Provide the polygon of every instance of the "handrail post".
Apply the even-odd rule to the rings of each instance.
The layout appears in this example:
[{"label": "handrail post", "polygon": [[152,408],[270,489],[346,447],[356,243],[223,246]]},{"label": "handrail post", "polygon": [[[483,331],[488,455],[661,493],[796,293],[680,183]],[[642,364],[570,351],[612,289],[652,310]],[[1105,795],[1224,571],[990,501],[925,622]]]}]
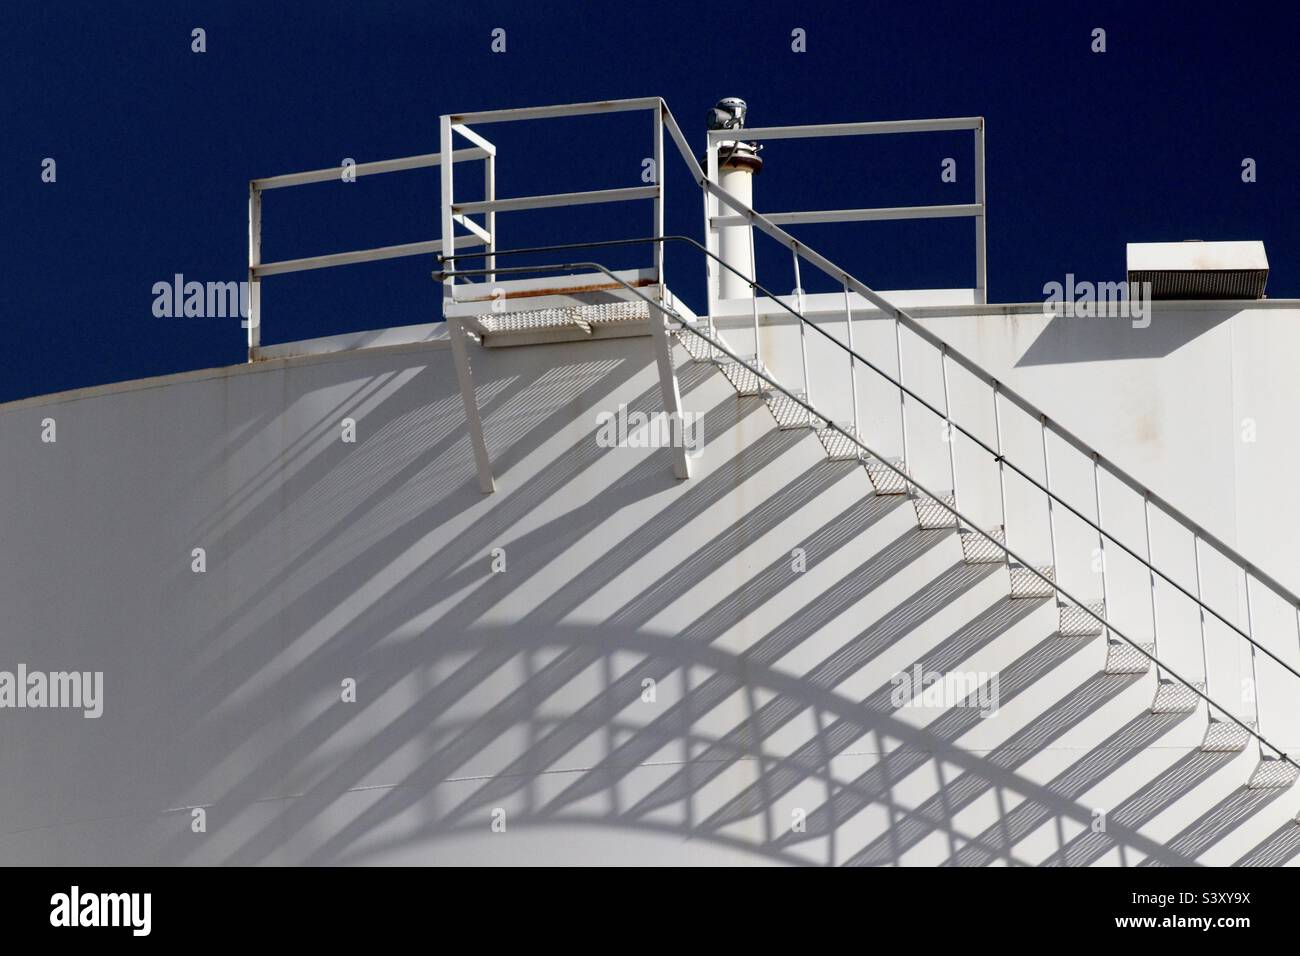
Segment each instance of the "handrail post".
[{"label": "handrail post", "polygon": [[[802,288],[798,249],[792,249],[793,269],[795,284],[794,292],[797,310],[801,319],[799,323],[803,384],[805,399],[810,406],[812,404],[811,387],[808,365],[808,359],[806,335],[806,321],[802,320],[805,314],[805,306],[804,293]],[[806,412],[808,423],[812,423],[811,412]]]},{"label": "handrail post", "polygon": [[[944,401],[944,412],[945,424],[944,439],[948,447],[948,453],[950,469],[950,478],[954,509],[959,509],[959,502],[957,486],[957,472],[955,451],[956,437],[951,416],[951,406],[947,365],[947,345],[940,349],[941,373]],[[956,530],[960,533],[962,527],[960,519],[956,519]]]},{"label": "handrail post", "polygon": [[[710,338],[718,341],[715,318],[720,297],[721,271],[716,258],[719,251],[719,228],[713,224],[716,210],[721,211],[718,199],[706,188],[702,188],[704,208],[704,229],[706,249],[706,292]],[[718,181],[718,147],[715,140],[708,139],[706,149],[706,176],[711,181]],[[711,342],[709,352],[710,361],[718,359],[718,352]]]},{"label": "handrail post", "polygon": [[261,304],[260,299],[261,280],[254,275],[254,268],[261,263],[262,201],[261,191],[255,183],[250,182],[248,203],[249,219],[248,280],[247,315],[243,321],[247,331],[247,357],[249,362],[256,361],[260,345]]},{"label": "handrail post", "polygon": [[655,112],[653,128],[653,164],[657,194],[653,200],[652,233],[656,241],[654,245],[654,263],[656,283],[659,287],[660,300],[663,301],[666,281],[664,271],[665,244],[663,240],[664,230],[664,179],[662,167],[663,161],[663,140],[662,107]]},{"label": "handrail post", "polygon": [[1103,518],[1100,500],[1099,479],[1099,453],[1093,452],[1093,461],[1094,496],[1096,519],[1098,530],[1098,552],[1102,585],[1102,598],[1103,604],[1106,636],[1109,640],[1109,617],[1112,612],[1109,598],[1107,572],[1105,552],[1105,534],[1102,530],[1103,526]]},{"label": "handrail post", "polygon": [[[1144,492],[1143,501],[1146,554],[1146,561],[1148,569],[1153,637],[1153,652],[1158,659],[1159,654],[1158,633],[1158,613],[1156,583],[1153,565],[1150,517],[1150,499],[1149,492]],[[1161,667],[1157,659],[1156,668],[1157,681],[1161,678]]]},{"label": "handrail post", "polygon": [[900,406],[899,406],[901,433],[903,471],[910,473],[909,464],[908,437],[906,413],[906,395],[904,384],[901,344],[901,319],[896,309],[894,315],[894,323]]},{"label": "handrail post", "polygon": [[[495,210],[489,209],[484,216],[485,229],[489,236],[486,245],[486,250],[489,254],[484,258],[484,266],[490,270],[495,268],[496,260],[494,253],[497,247],[496,216]],[[496,197],[495,184],[495,155],[490,153],[484,159],[484,199],[489,202],[495,201]],[[490,285],[495,284],[495,274],[490,272],[485,277],[485,281]]]},{"label": "handrail post", "polygon": [[985,138],[984,121],[981,117],[978,127],[974,131],[974,160],[975,202],[980,206],[980,213],[975,217],[976,277],[975,302],[982,305],[987,303],[987,256],[986,235]]},{"label": "handrail post", "polygon": [[1044,471],[1044,487],[1047,492],[1048,525],[1050,549],[1054,580],[1058,586],[1058,592],[1057,596],[1059,601],[1059,582],[1062,575],[1058,561],[1057,545],[1054,522],[1054,498],[1051,492],[1050,467],[1050,461],[1047,438],[1047,419],[1046,415],[1040,415],[1040,425]]},{"label": "handrail post", "polygon": [[[850,293],[846,283],[844,289],[847,338],[849,353],[849,363],[854,433],[856,438],[861,438],[858,397],[856,385],[856,365],[853,347],[853,332]],[[1298,622],[1300,622],[1300,608],[1298,608]]]},{"label": "handrail post", "polygon": [[[1210,697],[1210,670],[1208,662],[1208,656],[1205,611],[1202,605],[1202,581],[1199,551],[1199,536],[1193,531],[1194,563],[1200,634],[1200,642],[1202,655],[1205,687],[1206,694]],[[1207,718],[1210,712],[1207,705]],[[1300,615],[1297,622],[1300,623]]]},{"label": "handrail post", "polygon": [[[468,347],[468,336],[461,317],[445,314],[445,303],[454,298],[455,266],[454,262],[444,264],[447,274],[443,283],[444,314],[447,324],[459,386],[476,465],[477,476],[480,489],[485,494],[495,492],[495,485],[477,402]],[[441,162],[441,235],[443,257],[455,256],[455,242],[453,212],[454,192],[453,161]],[[450,157],[452,148],[451,116],[443,115],[440,119],[440,148],[442,157]]]},{"label": "handrail post", "polygon": [[750,287],[754,342],[754,352],[756,365],[762,368],[759,320],[757,302],[758,298],[755,241],[753,227],[750,226],[749,242],[750,262]]},{"label": "handrail post", "polygon": [[1010,559],[1010,543],[1007,512],[1007,500],[1000,417],[999,383],[996,379],[992,381],[994,412],[995,434],[995,450],[998,469],[1003,545],[1007,549],[1004,553],[1005,562],[1009,569]]},{"label": "handrail post", "polygon": [[1251,645],[1250,649],[1251,683],[1254,707],[1255,723],[1260,760],[1264,760],[1263,730],[1260,712],[1260,688],[1257,677],[1256,648],[1253,636],[1253,614],[1250,590],[1250,576],[1249,571],[1243,569],[1246,608],[1247,612],[1247,634]]},{"label": "handrail post", "polygon": [[657,191],[653,204],[654,265],[656,285],[655,307],[649,317],[664,403],[671,429],[676,429],[675,440],[670,441],[674,475],[680,479],[690,478],[690,464],[686,452],[687,439],[685,418],[682,413],[680,390],[672,354],[672,344],[667,327],[666,290],[664,270],[665,253],[664,232],[663,137],[662,104],[655,112],[653,131],[653,159]]}]

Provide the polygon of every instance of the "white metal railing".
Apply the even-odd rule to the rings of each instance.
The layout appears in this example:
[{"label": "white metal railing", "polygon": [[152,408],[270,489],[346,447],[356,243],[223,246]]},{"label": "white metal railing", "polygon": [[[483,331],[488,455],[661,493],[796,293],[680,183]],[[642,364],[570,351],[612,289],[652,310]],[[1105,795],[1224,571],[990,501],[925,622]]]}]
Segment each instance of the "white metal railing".
[{"label": "white metal railing", "polygon": [[[766,220],[774,225],[967,217],[975,219],[976,303],[987,303],[986,211],[984,117],[956,118],[709,130],[705,172],[716,183],[719,178],[719,147],[725,141],[761,142],[773,140],[936,132],[970,130],[974,138],[974,203],[862,208],[765,213]],[[717,251],[717,229],[753,224],[743,213],[722,215],[715,200],[707,212],[710,250]],[[710,314],[714,313],[715,302],[710,302]]]},{"label": "white metal railing", "polygon": [[[1154,646],[1149,650],[1112,620],[1109,607],[1094,608],[1085,598],[1062,586],[1056,575],[1034,566],[1025,553],[1013,549],[1005,536],[1000,539],[962,512],[955,498],[950,502],[937,490],[909,470],[905,461],[892,462],[855,430],[845,427],[823,413],[804,395],[785,386],[767,368],[730,348],[708,321],[690,321],[660,297],[650,297],[596,261],[544,265],[496,268],[499,273],[556,272],[582,267],[603,273],[635,296],[645,301],[656,313],[707,344],[710,352],[746,368],[753,376],[803,409],[810,422],[823,421],[826,428],[836,432],[858,448],[860,456],[877,462],[905,482],[909,495],[925,497],[952,516],[958,527],[966,526],[1004,554],[1009,567],[1013,559],[1031,576],[1053,590],[1056,595],[1156,666],[1157,671],[1186,687],[1193,696],[1206,704],[1208,717],[1217,712],[1256,742],[1263,761],[1266,747],[1277,756],[1270,759],[1300,770],[1300,764],[1277,742],[1264,735],[1256,708],[1254,722],[1249,722],[1211,696],[1209,682],[1196,683],[1160,659]],[[1202,616],[1202,650],[1204,654],[1204,613],[1219,617],[1248,642],[1253,680],[1256,675],[1256,651],[1264,653],[1292,676],[1300,679],[1300,673],[1263,647],[1246,631],[1241,631],[1200,600],[1199,592],[1194,599]],[[1101,529],[1099,515],[1096,527],[1099,534],[1123,548],[1139,560],[1154,582],[1155,575],[1173,584],[1172,579]],[[965,430],[952,421],[947,408],[939,409],[902,385],[898,386],[959,432]],[[1034,484],[1047,494],[1049,501],[1071,507],[1050,490],[1050,476],[1047,485]],[[744,279],[757,291],[765,293],[775,301],[780,299],[755,281],[752,274]],[[886,378],[890,377],[867,359],[855,353],[856,358]],[[612,245],[621,243],[593,243],[554,247],[559,248]],[[673,236],[642,241],[659,243],[686,238]],[[457,270],[463,275],[480,276],[485,270]],[[509,252],[545,252],[546,246]],[[1247,580],[1247,616],[1250,621],[1249,576]],[[1007,462],[1018,473],[1032,481],[1026,473]],[[734,267],[717,260],[720,265],[735,272]],[[1005,459],[998,451],[999,471]],[[686,239],[711,257],[703,246]],[[1153,600],[1153,622],[1157,619]],[[818,329],[832,341],[834,337]]]},{"label": "white metal railing", "polygon": [[[652,235],[662,238],[664,222],[663,153],[663,100],[654,97],[521,109],[443,115],[440,119],[440,148],[445,155],[452,151],[454,137],[458,135],[485,149],[488,144],[469,124],[479,125],[624,112],[645,111],[653,113],[652,134],[654,181],[651,185],[507,198],[496,197],[494,180],[488,180],[483,201],[456,201],[453,165],[444,164],[441,171],[441,254],[452,267],[444,272],[444,302],[461,302],[453,258],[461,237],[456,236],[456,226],[469,230],[474,237],[486,236],[487,250],[482,278],[489,284],[496,281],[494,256],[497,214],[522,210],[652,200]],[[461,316],[447,313],[448,330],[481,489],[486,493],[495,489],[490,462],[474,393],[466,330]],[[680,397],[672,367],[671,348],[663,322],[651,322],[657,360],[664,389],[664,400],[670,414],[680,414]],[[655,301],[662,302],[664,286],[663,243],[652,246]],[[689,477],[689,464],[683,447],[674,454],[674,472],[680,477]],[[481,228],[470,219],[473,214],[484,216]],[[476,301],[481,299],[481,290],[472,290],[467,294]]]},{"label": "white metal railing", "polygon": [[[441,240],[266,264],[260,262],[260,194],[263,189],[325,180],[343,172],[339,168],[257,181],[250,185],[250,281],[271,274],[442,250],[444,295],[455,301],[458,280],[481,276],[491,283],[499,271],[513,274],[527,269],[496,270],[496,216],[498,212],[646,199],[653,200],[652,235],[641,241],[653,244],[655,293],[652,297],[610,276],[667,317],[681,319],[664,307],[664,245],[671,238],[664,235],[663,134],[668,133],[701,190],[704,210],[709,307],[702,327],[687,323],[714,347],[802,406],[811,420],[823,418],[811,402],[806,340],[809,329],[845,350],[853,397],[853,423],[848,428],[823,420],[904,479],[912,493],[928,495],[958,523],[989,540],[1057,593],[1135,648],[1251,734],[1289,763],[1295,763],[1261,734],[1258,692],[1254,697],[1254,729],[1124,635],[1112,620],[1104,552],[1113,547],[1138,561],[1150,579],[1153,635],[1159,643],[1160,618],[1155,605],[1156,578],[1193,602],[1201,619],[1201,653],[1205,656],[1205,619],[1214,618],[1249,644],[1253,681],[1258,652],[1297,678],[1300,672],[1256,639],[1252,585],[1263,585],[1293,609],[1300,629],[1300,599],[1175,508],[851,274],[784,231],[778,224],[967,216],[976,219],[977,301],[987,298],[985,241],[984,124],[981,118],[840,124],[710,131],[704,171],[665,103],[658,97],[441,116],[439,154],[357,166],[358,175],[441,164]],[[976,203],[947,206],[831,210],[762,215],[724,190],[717,180],[718,142],[729,139],[753,140],[931,131],[970,129],[975,135]],[[469,125],[641,110],[653,112],[654,185],[497,199],[494,178],[495,148]],[[790,305],[758,284],[751,239],[749,276],[742,278],[753,292],[756,345],[758,291],[799,318],[803,392],[782,387],[763,365],[757,347],[752,365],[724,346],[713,324],[722,268],[737,271],[717,255],[717,229],[744,224],[786,248],[794,266],[795,291]],[[957,462],[951,442],[948,457],[951,506],[912,470],[907,417],[908,404],[939,416],[948,432],[963,435],[995,462],[1002,510],[1001,542],[963,515],[958,497]],[[1140,495],[1147,528],[1154,507],[1191,533],[1196,570],[1194,591],[1154,564],[1148,539],[1145,555],[1128,545],[1102,520],[1100,478],[1103,472]],[[1099,614],[1060,585],[1056,551],[1057,510],[1071,515],[1096,532],[1102,562],[1103,611]],[[1009,470],[1046,496],[1053,573],[1049,578],[1013,550],[1008,539],[1006,474]],[[865,366],[897,389],[904,456],[898,466],[875,453],[864,439],[857,404],[856,370]],[[1220,553],[1243,576],[1246,592],[1246,620],[1244,628],[1204,600],[1200,577],[1201,556],[1206,546]],[[1048,435],[1083,453],[1091,463],[1095,519],[1053,491]],[[990,389],[995,435],[992,446],[954,418],[948,380],[950,366],[960,367]],[[843,288],[846,342],[806,319],[799,263],[811,265]],[[893,323],[896,372],[893,376],[854,346],[851,293],[859,296]],[[449,319],[449,329],[482,490],[492,491],[493,479],[474,394],[462,322]],[[1042,446],[1043,482],[1006,457],[1001,415],[1008,404],[1035,418]],[[943,383],[942,406],[929,402],[904,380],[901,334],[904,329],[935,353]],[[663,321],[651,321],[666,411],[680,415],[680,399]],[[472,159],[486,160],[484,200],[455,202],[453,163]],[[463,246],[483,246],[484,270],[456,270],[456,252]],[[674,470],[681,478],[690,474],[683,448],[674,452]],[[472,149],[452,151],[455,134],[470,141]],[[255,356],[257,322],[250,327],[250,357]]]},{"label": "white metal railing", "polygon": [[[453,164],[481,160],[485,162],[485,177],[490,190],[494,175],[495,146],[479,137],[474,146],[464,149],[313,170],[251,180],[249,185],[248,226],[249,245],[248,254],[248,313],[242,324],[247,330],[248,361],[256,361],[260,350],[262,314],[260,282],[268,276],[418,255],[435,255],[445,249],[441,238],[409,243],[268,262],[262,261],[262,194],[269,190],[332,181],[343,181],[345,176],[358,177],[440,166],[449,169]],[[473,229],[471,235],[456,238],[457,249],[492,243],[490,225],[488,231]],[[451,155],[451,162],[443,163],[442,156]]]},{"label": "white metal railing", "polygon": [[[910,460],[905,410],[909,400],[943,419],[947,428],[956,430],[991,455],[997,466],[1003,509],[1003,534],[1007,535],[1005,472],[1007,467],[1047,496],[1049,533],[1055,544],[1052,505],[1062,508],[1097,532],[1103,550],[1108,544],[1138,561],[1152,575],[1195,604],[1200,615],[1214,618],[1247,643],[1250,655],[1252,692],[1246,702],[1253,713],[1255,730],[1262,729],[1257,664],[1261,654],[1290,676],[1300,678],[1297,669],[1255,638],[1255,619],[1250,598],[1252,583],[1266,587],[1293,611],[1297,629],[1291,643],[1300,637],[1300,598],[1161,497],[1005,385],[978,364],[936,336],[898,306],[893,305],[848,272],[785,232],[767,216],[759,213],[724,190],[714,177],[706,176],[689,152],[682,153],[705,194],[730,209],[735,218],[784,246],[794,258],[809,263],[845,289],[857,293],[894,322],[897,379],[816,325],[811,327],[851,353],[850,375],[858,364],[867,366],[898,388],[903,425],[903,461],[905,468]],[[1098,506],[1096,521],[1051,491],[1050,460],[1044,459],[1046,470],[1042,483],[1007,458],[998,435],[998,447],[992,448],[972,431],[953,420],[950,408],[937,408],[904,383],[901,355],[901,333],[904,328],[936,352],[945,381],[949,362],[957,364],[991,389],[995,421],[1000,421],[1001,405],[1008,402],[1037,419],[1044,447],[1049,433],[1091,459],[1093,470],[1093,490]],[[1194,593],[1104,527],[1100,505],[1100,475],[1102,471],[1141,497],[1145,513],[1153,506],[1190,533],[1198,570],[1202,548],[1209,545],[1240,572],[1246,596],[1246,618],[1244,628],[1202,599],[1199,578]],[[955,457],[948,458],[953,502],[951,509],[939,495],[934,504],[954,514],[960,528],[967,521],[959,511]],[[749,130],[710,131],[711,138],[752,138]],[[813,135],[817,127],[791,127],[792,135]],[[983,197],[982,142],[977,152],[980,173],[979,197]],[[855,124],[840,124],[831,135],[849,135]],[[1299,767],[1283,750],[1269,743],[1283,762]],[[746,280],[758,289],[751,242],[751,274]],[[717,301],[717,286],[710,276],[710,307]],[[1104,554],[1102,560],[1102,586],[1104,595],[1108,596]],[[1119,631],[1105,615],[1101,620],[1108,633]],[[1260,745],[1260,758],[1267,740],[1257,731],[1251,732]],[[1070,602],[1093,617],[1092,609],[1070,597]],[[787,310],[790,306],[769,292],[770,301]],[[801,333],[810,323],[800,314],[801,346],[806,351]],[[1234,723],[1243,724],[1234,714],[1216,704],[1216,708],[1232,717]],[[1052,584],[1058,598],[1069,595],[1056,583]],[[712,226],[713,210],[706,204],[706,223]],[[1176,677],[1171,669],[1156,661],[1159,670]],[[1202,619],[1201,650],[1205,657],[1205,633]],[[987,537],[985,529],[971,525],[969,529]],[[762,370],[761,354],[755,352],[754,363]],[[846,322],[853,322],[846,297]],[[1025,564],[1026,571],[1040,577],[1032,565]],[[803,394],[807,396],[809,381],[805,373]],[[977,249],[983,246],[982,229],[977,238]],[[1009,557],[1013,554],[1004,543],[999,546]],[[708,327],[711,338],[717,336],[711,321]],[[1158,628],[1158,616],[1153,609],[1152,621]],[[1159,645],[1159,633],[1153,633],[1153,643]],[[1210,699],[1179,678],[1201,697]],[[715,247],[705,251],[716,258]],[[1154,609],[1155,587],[1150,590]],[[882,458],[882,463],[892,469],[893,465]]]},{"label": "white metal railing", "polygon": [[[445,115],[440,118],[440,145],[444,154],[452,149],[454,137],[458,135],[481,147],[490,145],[469,124],[480,125],[639,111],[653,112],[652,145],[654,160],[654,182],[650,185],[505,198],[496,197],[494,180],[487,183],[483,200],[466,202],[455,199],[455,180],[451,167],[444,167],[442,173],[442,254],[450,257],[461,239],[454,233],[457,225],[485,239],[490,250],[496,234],[495,221],[496,214],[526,210],[645,200],[653,200],[652,231],[656,237],[663,235],[662,125],[659,118],[663,105],[661,98],[651,97],[522,109],[495,110]],[[654,267],[656,285],[663,283],[662,245],[655,246]],[[453,273],[444,280],[444,296],[457,302],[457,281]],[[493,260],[490,254],[486,259],[485,281],[492,282],[494,277],[490,270]],[[468,217],[474,215],[485,216],[481,228]]]}]

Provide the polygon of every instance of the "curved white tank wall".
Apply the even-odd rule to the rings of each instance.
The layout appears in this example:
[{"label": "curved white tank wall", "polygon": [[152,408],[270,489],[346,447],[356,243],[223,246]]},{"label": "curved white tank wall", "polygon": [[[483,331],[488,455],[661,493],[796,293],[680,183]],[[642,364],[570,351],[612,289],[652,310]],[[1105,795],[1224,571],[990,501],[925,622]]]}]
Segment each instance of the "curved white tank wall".
[{"label": "curved white tank wall", "polygon": [[[0,710],[0,863],[980,863],[1295,862],[1295,793],[1243,790],[1255,754],[1200,754],[1204,715],[1150,715],[1154,675],[1102,675],[1102,638],[1059,638],[1052,602],[1009,601],[999,566],[966,566],[951,531],[921,532],[903,500],[872,496],[863,470],[826,459],[810,432],[778,430],[759,399],[738,398],[722,376],[678,352],[685,408],[703,413],[706,444],[689,481],[675,481],[664,450],[598,447],[597,413],[660,408],[649,338],[479,351],[474,366],[499,492],[478,493],[449,351],[432,344],[279,361],[0,407],[0,669],[104,671],[103,717],[66,710]],[[999,674],[999,712],[987,719],[970,707],[897,708],[889,699],[895,674],[924,670]],[[953,320],[940,330],[994,365],[1022,340],[996,332],[997,320]],[[1012,372],[1042,404],[1091,394],[1089,369]],[[1091,414],[1060,414],[1122,461],[1139,452],[1104,402]],[[1150,362],[1106,362],[1106,395],[1149,374]],[[1170,407],[1160,455],[1176,464],[1194,454]],[[1208,470],[1186,487],[1196,510],[1223,480]],[[57,420],[57,443],[40,442],[44,418]],[[207,572],[191,572],[193,548],[206,549]],[[340,440],[342,419],[356,420],[356,443]],[[356,680],[356,703],[340,700],[344,680]]]}]

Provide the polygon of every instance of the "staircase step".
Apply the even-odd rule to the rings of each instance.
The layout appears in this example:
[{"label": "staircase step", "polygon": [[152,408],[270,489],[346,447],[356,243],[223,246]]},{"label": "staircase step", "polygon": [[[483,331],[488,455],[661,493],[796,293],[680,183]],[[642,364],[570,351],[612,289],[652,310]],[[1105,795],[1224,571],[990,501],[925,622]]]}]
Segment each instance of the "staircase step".
[{"label": "staircase step", "polygon": [[[1202,700],[1192,689],[1178,681],[1162,678],[1159,682],[1150,710],[1152,714],[1181,713],[1194,713],[1198,708]],[[1204,683],[1195,683],[1191,686],[1204,693],[1205,687]]]},{"label": "staircase step", "polygon": [[782,430],[813,427],[821,419],[814,419],[806,409],[790,396],[807,402],[806,392],[791,390],[790,395],[767,386],[762,389],[762,396],[778,426]]},{"label": "staircase step", "polygon": [[[680,329],[676,333],[678,339],[693,362],[709,362],[714,358],[712,346],[702,338],[684,329]],[[702,325],[702,331],[708,331]]]},{"label": "staircase step", "polygon": [[766,369],[752,356],[742,356],[742,361],[738,362],[727,359],[718,359],[718,367],[731,383],[739,395],[746,396],[758,396],[767,385],[752,369],[756,368],[766,373]]},{"label": "staircase step", "polygon": [[1248,789],[1284,789],[1290,787],[1300,775],[1300,769],[1288,761],[1278,758],[1263,758],[1255,769],[1246,785]]},{"label": "staircase step", "polygon": [[[905,478],[876,458],[867,458],[864,463],[869,478],[877,494],[886,495],[908,493],[909,487]],[[906,473],[906,468],[901,458],[888,459],[894,466]]]},{"label": "staircase step", "polygon": [[[1014,599],[1051,597],[1056,593],[1054,586],[1044,581],[1027,567],[1013,562],[1009,565],[1010,577],[1010,597]],[[1054,582],[1054,567],[1039,567],[1035,570]]]},{"label": "staircase step", "polygon": [[[1142,674],[1148,671],[1151,663],[1149,659],[1128,643],[1121,640],[1112,639],[1108,641],[1107,654],[1104,672],[1108,674]],[[1143,643],[1137,646],[1154,655],[1154,643]]]},{"label": "staircase step", "polygon": [[955,527],[957,522],[955,516],[939,502],[943,501],[950,507],[955,507],[955,499],[953,493],[949,492],[944,494],[938,499],[921,494],[915,495],[912,500],[916,511],[919,527],[924,530],[938,529]]},{"label": "staircase step", "polygon": [[[1233,721],[1210,718],[1206,733],[1200,748],[1202,752],[1239,752],[1245,749],[1254,737]],[[1247,722],[1250,727],[1254,727],[1254,722]]]},{"label": "staircase step", "polygon": [[998,545],[1005,542],[1003,529],[999,527],[986,533],[995,540],[991,541],[984,533],[970,529],[961,529],[960,534],[964,561],[969,564],[978,564],[1003,563],[1006,559],[1006,552]]},{"label": "staircase step", "polygon": [[[1064,637],[1088,637],[1097,636],[1103,633],[1105,627],[1078,605],[1058,603],[1059,622],[1058,627],[1060,635]],[[1095,613],[1104,617],[1105,613],[1104,600],[1085,604]]]},{"label": "staircase step", "polygon": [[[827,427],[817,430],[817,436],[825,448],[828,460],[856,460],[861,458],[866,454],[860,446],[840,431],[834,428]],[[842,430],[852,435],[857,435],[850,424],[837,423]]]}]

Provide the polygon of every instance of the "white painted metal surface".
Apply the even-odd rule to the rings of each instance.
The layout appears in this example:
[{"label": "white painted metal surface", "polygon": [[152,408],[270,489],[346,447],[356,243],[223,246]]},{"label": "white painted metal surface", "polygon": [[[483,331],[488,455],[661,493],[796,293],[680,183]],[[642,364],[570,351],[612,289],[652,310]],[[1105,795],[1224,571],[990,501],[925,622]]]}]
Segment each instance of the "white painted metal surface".
[{"label": "white painted metal surface", "polygon": [[[492,145],[464,124],[652,109],[657,182],[650,187],[497,200],[488,163],[485,203],[456,204],[452,163],[441,164],[441,219],[450,348],[399,333],[382,349],[343,353],[318,343],[242,369],[0,407],[0,471],[29,493],[0,496],[0,527],[27,561],[0,579],[19,653],[101,664],[121,693],[87,763],[62,738],[84,724],[29,724],[0,756],[0,859],[28,862],[613,862],[636,848],[650,860],[888,863],[1094,862],[1235,863],[1276,857],[1295,812],[1286,800],[1243,804],[1243,787],[1287,787],[1300,724],[1293,707],[1300,642],[1300,552],[1277,528],[1279,503],[1234,476],[1300,472],[1286,427],[1260,449],[1241,447],[1236,415],[1268,416],[1279,399],[1260,384],[1297,326],[1284,308],[1164,309],[1147,329],[1064,328],[1060,318],[985,309],[982,120],[744,130],[747,139],[971,128],[978,135],[976,304],[914,317],[787,234],[720,182],[714,135],[702,172],[665,105],[652,99],[442,117],[440,156],[459,132],[494,161]],[[494,290],[460,278],[571,297],[497,262],[495,212],[625,198],[654,200],[648,287],[587,265],[649,309],[650,350],[638,338],[489,351],[473,344],[464,316]],[[759,230],[792,254],[796,291],[725,309],[725,270],[710,269],[706,344],[688,353],[698,361],[722,352],[725,374],[681,375],[662,317],[693,324],[663,284],[663,128],[702,186],[708,250],[736,268],[718,229]],[[949,699],[917,712],[893,700],[897,677],[917,667],[1002,675],[996,720]],[[703,446],[669,445],[670,479],[660,449],[602,439],[605,417],[644,407],[705,417]],[[788,408],[738,398],[739,378],[778,390],[821,430],[779,428]],[[250,188],[250,280],[288,270],[260,262],[260,189]],[[801,261],[843,284],[843,295],[804,296]],[[722,336],[735,320],[753,324],[755,356],[737,355]],[[85,582],[75,605],[47,597],[40,575]],[[1209,712],[1161,705],[1164,678],[1177,682]],[[487,265],[469,270],[452,259],[462,239],[487,244]],[[895,405],[858,399],[871,387],[896,395],[901,457],[887,447]],[[201,805],[218,823],[207,838],[191,839],[187,811]],[[947,530],[958,524],[1006,556],[994,562]],[[59,418],[61,442],[42,449],[33,422]],[[1076,409],[1070,432],[1029,402]],[[497,813],[522,824],[523,840],[498,840]],[[1096,805],[1114,808],[1103,839],[1089,825]],[[213,554],[210,572],[189,569],[193,546]],[[861,451],[845,457],[824,446],[829,432]],[[337,690],[351,680],[368,693],[351,704]],[[178,464],[150,470],[159,442]],[[797,813],[817,823],[810,837],[789,825]],[[1229,747],[1210,719],[1242,731]],[[363,439],[339,438],[341,415]],[[1179,488],[1173,504],[1149,489]]]},{"label": "white painted metal surface", "polygon": [[[422,345],[322,354],[0,407],[0,471],[12,485],[0,503],[7,555],[24,555],[0,577],[9,647],[29,663],[105,670],[105,715],[96,723],[68,713],[6,713],[13,743],[0,750],[0,858],[7,862],[352,863],[942,863],[1232,863],[1270,854],[1296,813],[1294,793],[1240,812],[1254,751],[1200,755],[1201,721],[1148,713],[1154,677],[1101,676],[1104,638],[1057,638],[1054,605],[1007,602],[1005,576],[967,565],[949,533],[916,531],[913,511],[874,497],[860,468],[830,465],[811,434],[779,431],[760,404],[739,402],[721,375],[689,376],[682,405],[705,415],[707,439],[690,482],[676,483],[657,450],[598,446],[596,413],[659,398],[659,377],[647,338],[476,353],[486,432],[503,475],[497,496],[479,497],[449,351]],[[1221,393],[1235,362],[1298,334],[1295,316],[1275,307],[1232,315],[1168,354],[1017,365],[1045,330],[1045,319],[960,312],[926,319],[1022,392],[1092,410],[1083,426],[1118,459],[1152,478],[1178,473],[1194,515],[1249,550],[1266,541],[1288,549],[1272,566],[1300,579],[1295,543],[1271,534],[1279,516],[1249,494],[1241,467],[1300,472],[1291,442],[1268,428],[1250,450],[1223,430],[1185,422],[1172,409]],[[952,706],[894,709],[890,680],[913,667],[1001,674],[1002,706],[992,719]],[[1151,420],[1160,449],[1117,407],[1159,371],[1168,414]],[[1111,560],[1131,623],[1149,615],[1147,575]],[[1224,421],[1261,405],[1263,382],[1237,381],[1219,414]],[[1211,662],[1228,688],[1244,673],[1210,627]],[[1221,602],[1233,588],[1222,562],[1206,560],[1205,589]],[[1006,425],[1012,447],[1034,447],[1038,427],[1017,417]],[[842,794],[832,831],[820,829],[828,787]],[[58,599],[42,581],[78,580],[76,601]],[[360,425],[356,445],[340,443],[337,422],[346,414]],[[1174,529],[1152,525],[1156,554],[1178,544]],[[832,383],[846,376],[812,352],[813,373]],[[1093,808],[1110,808],[1106,838],[1090,835]],[[59,443],[39,444],[40,419],[59,420]],[[1164,337],[1198,318],[1192,312],[1152,326]],[[206,576],[189,571],[192,547],[209,549]],[[1073,473],[1053,448],[1053,473],[1067,492]],[[806,840],[789,833],[795,807],[812,822]],[[192,833],[189,807],[206,807],[207,834]],[[358,679],[358,703],[338,699],[344,677]],[[97,742],[92,762],[76,743],[90,724]],[[789,570],[794,547],[813,558],[802,575]],[[507,833],[492,832],[493,809],[506,812]],[[492,573],[492,549],[501,547],[507,570]],[[830,740],[830,762],[804,759]],[[655,679],[655,702],[642,702],[644,678]],[[959,408],[970,384],[950,382]],[[154,468],[160,448],[174,466]],[[758,745],[738,745],[757,726]]]}]

